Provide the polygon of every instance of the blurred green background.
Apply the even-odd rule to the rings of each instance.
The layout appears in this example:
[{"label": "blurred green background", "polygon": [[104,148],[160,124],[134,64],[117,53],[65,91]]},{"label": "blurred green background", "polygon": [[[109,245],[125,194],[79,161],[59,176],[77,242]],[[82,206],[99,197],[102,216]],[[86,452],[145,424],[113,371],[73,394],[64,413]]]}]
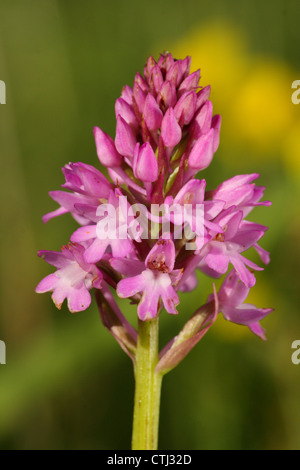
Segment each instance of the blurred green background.
[{"label": "blurred green background", "polygon": [[[86,312],[70,315],[65,305],[58,311],[47,294],[38,296],[33,291],[40,279],[51,272],[51,268],[36,256],[38,249],[58,250],[78,225],[67,215],[43,225],[41,216],[57,207],[47,194],[49,190],[58,189],[63,180],[60,168],[69,161],[81,161],[98,166],[92,131],[94,125],[115,136],[114,102],[125,84],[131,85],[137,69],[142,71],[147,57],[168,50],[176,56],[192,55],[192,69],[201,68],[201,85],[212,84],[212,97],[215,113],[222,113],[221,145],[210,168],[203,173],[209,189],[235,174],[260,172],[259,184],[266,186],[265,198],[273,201],[272,208],[256,208],[251,218],[270,227],[261,245],[272,253],[271,264],[259,274],[249,300],[261,307],[273,307],[276,311],[263,321],[269,339],[265,343],[243,328],[220,319],[184,361],[163,380],[160,439],[160,449],[300,449],[300,367],[291,362],[291,343],[300,337],[299,304],[299,255],[300,107],[291,103],[291,82],[300,78],[299,48],[300,38],[298,0],[237,0],[202,2],[191,0],[113,1],[79,0],[0,0],[0,79],[6,82],[8,104],[0,106],[1,203],[1,303],[0,336],[7,346],[7,365],[0,365],[0,448],[6,449],[130,449],[134,383],[131,363],[100,322],[95,303]],[[161,320],[161,343],[168,341],[211,291],[211,280],[199,276],[199,288],[193,295],[183,295],[176,319],[163,312]],[[124,302],[128,318],[134,322],[136,313]]]}]

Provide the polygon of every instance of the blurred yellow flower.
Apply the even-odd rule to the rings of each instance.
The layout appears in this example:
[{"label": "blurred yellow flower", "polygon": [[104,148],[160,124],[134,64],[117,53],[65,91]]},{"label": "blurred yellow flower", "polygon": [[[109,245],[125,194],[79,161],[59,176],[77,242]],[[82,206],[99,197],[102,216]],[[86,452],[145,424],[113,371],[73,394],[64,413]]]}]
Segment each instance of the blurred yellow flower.
[{"label": "blurred yellow flower", "polygon": [[266,156],[272,154],[281,150],[282,142],[294,121],[296,108],[291,101],[291,84],[293,80],[293,76],[291,72],[285,64],[278,61],[264,60],[261,58],[254,60],[250,71],[237,88],[233,103],[228,116],[237,134],[237,137],[253,147],[253,150],[262,151]]},{"label": "blurred yellow flower", "polygon": [[246,147],[254,158],[265,159],[283,158],[287,169],[292,169],[291,173],[300,175],[299,157],[300,153],[300,141],[298,137],[300,128],[300,107],[292,103],[291,97],[293,91],[291,87],[293,81],[300,77],[300,73],[296,74],[289,65],[282,60],[269,57],[263,57],[251,52],[244,34],[235,25],[224,22],[218,22],[196,28],[178,42],[173,49],[175,56],[181,57],[187,55],[192,56],[192,70],[202,67],[201,82],[203,86],[211,83],[212,89],[211,95],[215,112],[222,114],[222,131],[221,138],[227,161],[231,159],[233,163],[241,155],[241,151]]}]

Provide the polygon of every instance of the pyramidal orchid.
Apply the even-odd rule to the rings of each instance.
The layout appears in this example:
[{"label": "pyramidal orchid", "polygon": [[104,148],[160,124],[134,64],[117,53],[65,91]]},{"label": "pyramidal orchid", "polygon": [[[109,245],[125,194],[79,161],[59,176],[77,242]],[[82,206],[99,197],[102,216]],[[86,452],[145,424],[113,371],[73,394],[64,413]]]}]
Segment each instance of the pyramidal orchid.
[{"label": "pyramidal orchid", "polygon": [[[270,201],[261,201],[265,187],[255,185],[258,174],[236,175],[212,189],[200,172],[210,165],[219,145],[221,118],[213,113],[213,106],[210,100],[210,86],[199,86],[200,70],[190,73],[191,57],[178,61],[169,53],[164,53],[156,60],[150,56],[141,75],[138,71],[131,86],[125,85],[115,103],[116,128],[114,137],[108,135],[98,127],[94,128],[95,147],[99,161],[97,167],[81,162],[68,164],[62,169],[65,180],[61,190],[51,191],[50,196],[60,206],[43,217],[44,222],[69,212],[80,226],[69,236],[70,242],[59,251],[40,251],[38,255],[57,269],[38,284],[36,293],[52,292],[52,298],[59,309],[66,298],[70,312],[78,312],[87,309],[91,302],[91,291],[94,291],[102,322],[133,361],[136,387],[135,391],[132,442],[133,449],[156,449],[158,441],[159,408],[162,377],[179,363],[208,331],[221,312],[226,320],[248,327],[257,336],[265,340],[265,332],[259,322],[273,310],[243,303],[256,280],[255,272],[264,269],[252,261],[247,251],[253,246],[264,265],[270,261],[269,253],[258,244],[268,228],[247,219],[257,205],[270,206]],[[158,327],[160,314],[180,315],[180,292],[190,292],[197,289],[197,270],[214,279],[226,275],[218,293],[212,281],[212,293],[204,305],[198,305],[177,336],[158,352]],[[117,303],[117,298],[126,299],[137,306],[138,328],[133,327],[122,310],[122,300]],[[101,165],[107,168],[109,179],[102,174]]]}]

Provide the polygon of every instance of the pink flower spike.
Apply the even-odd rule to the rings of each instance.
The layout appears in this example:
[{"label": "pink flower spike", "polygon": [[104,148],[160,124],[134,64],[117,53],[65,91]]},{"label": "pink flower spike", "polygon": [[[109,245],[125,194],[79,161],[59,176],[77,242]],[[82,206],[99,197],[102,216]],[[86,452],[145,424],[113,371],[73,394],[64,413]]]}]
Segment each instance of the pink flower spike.
[{"label": "pink flower spike", "polygon": [[117,118],[117,122],[115,142],[116,147],[119,153],[125,157],[132,159],[135,145],[136,145],[136,139],[130,126],[120,115]]},{"label": "pink flower spike", "polygon": [[158,176],[158,166],[156,157],[152,148],[150,144],[147,142],[140,147],[139,148],[139,144],[136,144],[133,161],[133,166],[134,176],[144,182],[148,182],[150,183],[156,181]]},{"label": "pink flower spike", "polygon": [[166,147],[171,148],[176,146],[180,141],[182,136],[182,132],[180,127],[176,119],[175,114],[173,108],[170,107],[166,112],[162,121],[161,132],[161,136]]},{"label": "pink flower spike", "polygon": [[100,161],[104,166],[109,167],[116,167],[121,165],[123,160],[121,155],[117,151],[113,139],[109,135],[105,133],[98,127],[94,127],[94,133],[96,145],[97,154]]},{"label": "pink flower spike", "polygon": [[[191,58],[178,59],[166,51],[156,60],[150,55],[141,71],[136,73],[132,83],[123,87],[114,102],[115,116],[115,134],[111,137],[98,127],[93,129],[100,170],[81,162],[67,164],[63,169],[65,181],[59,191],[51,191],[50,195],[58,208],[42,217],[44,221],[68,212],[78,223],[70,237],[71,242],[59,252],[42,251],[38,254],[54,267],[36,288],[36,292],[49,292],[58,308],[67,300],[70,311],[82,311],[90,305],[93,288],[103,323],[133,361],[135,366],[137,389],[147,375],[147,361],[141,360],[141,350],[154,352],[155,365],[150,373],[162,376],[178,364],[208,331],[220,313],[229,321],[247,326],[256,335],[265,340],[265,332],[259,322],[273,309],[262,309],[245,302],[250,289],[256,283],[257,271],[262,271],[270,259],[270,254],[259,245],[268,227],[246,219],[255,206],[269,206],[272,202],[264,200],[264,187],[256,184],[257,173],[235,176],[212,188],[209,182],[210,171],[201,174],[211,163],[220,141],[221,117],[215,114],[210,96],[211,87],[200,84],[200,69],[191,72]],[[188,315],[181,330],[158,354],[157,324],[162,310],[174,315],[180,302],[179,293],[193,291],[199,283],[199,290],[182,307],[184,315]],[[203,295],[203,274],[222,283],[218,295],[213,284],[214,293],[201,308],[198,303],[190,313],[185,308]],[[114,299],[116,294],[134,307],[136,318],[125,318]],[[146,441],[137,424],[133,433],[133,448],[141,448]],[[147,410],[152,397],[151,393],[144,396]],[[129,320],[138,321],[138,332],[130,325]],[[142,341],[147,329],[151,343]],[[252,261],[253,249],[255,258],[260,257],[259,266]],[[141,329],[142,322],[151,322],[148,326]],[[122,301],[127,314],[126,302]],[[137,399],[135,410],[140,406]]]},{"label": "pink flower spike", "polygon": [[158,105],[154,97],[149,93],[145,101],[144,109],[143,114],[147,128],[151,131],[155,131],[160,128],[163,117],[163,114]]}]

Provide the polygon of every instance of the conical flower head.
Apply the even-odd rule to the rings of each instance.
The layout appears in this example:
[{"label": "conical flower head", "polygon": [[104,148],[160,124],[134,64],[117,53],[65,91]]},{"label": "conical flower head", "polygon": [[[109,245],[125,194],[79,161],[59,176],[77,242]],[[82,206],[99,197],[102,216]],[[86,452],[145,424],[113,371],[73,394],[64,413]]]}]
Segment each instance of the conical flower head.
[{"label": "conical flower head", "polygon": [[[148,200],[162,201],[165,195],[172,192],[175,180],[185,183],[199,171],[205,168],[210,164],[219,142],[220,116],[213,116],[212,104],[209,100],[210,87],[203,88],[199,87],[200,71],[190,73],[191,58],[187,57],[182,60],[176,60],[169,52],[161,55],[157,63],[151,55],[144,68],[144,77],[137,71],[132,88],[128,86],[124,87],[120,98],[117,99],[115,108],[117,121],[115,141],[115,147],[108,143],[123,159],[123,169],[129,175],[132,169],[135,176],[139,181],[141,187],[146,187]],[[148,144],[149,165],[146,157],[140,160],[138,173],[136,169],[136,146],[143,148],[144,144]],[[159,178],[151,179],[146,177],[149,167],[153,167],[153,158],[154,154],[157,160],[158,174]],[[107,145],[105,140],[105,148],[101,149],[101,142],[98,138],[97,152],[101,156],[107,154]],[[151,189],[148,182],[152,183]]]},{"label": "conical flower head", "polygon": [[[89,305],[91,288],[101,290],[98,300],[103,321],[124,348],[131,354],[136,340],[117,311],[112,315],[108,285],[122,298],[130,298],[137,306],[139,320],[149,321],[159,314],[163,306],[169,314],[176,314],[179,301],[178,291],[191,291],[197,287],[196,269],[213,278],[225,275],[232,264],[233,269],[220,291],[204,306],[200,308],[179,337],[185,339],[179,344],[175,340],[172,354],[183,357],[200,338],[217,316],[219,307],[226,319],[247,325],[259,336],[264,337],[259,321],[271,309],[260,309],[243,303],[243,299],[257,280],[252,270],[259,271],[263,269],[248,258],[247,250],[253,246],[265,264],[269,263],[269,253],[258,244],[268,228],[245,219],[256,205],[270,205],[270,201],[261,201],[265,188],[252,182],[260,175],[256,173],[234,176],[213,189],[198,172],[208,167],[218,147],[221,119],[219,115],[214,115],[209,86],[200,87],[200,69],[190,73],[191,57],[178,60],[169,53],[164,53],[156,60],[150,55],[142,74],[137,72],[131,86],[125,85],[115,103],[116,124],[115,135],[111,137],[98,127],[94,127],[96,150],[100,163],[106,167],[111,181],[96,168],[81,162],[67,164],[63,169],[65,180],[61,190],[49,192],[52,198],[61,206],[44,217],[44,221],[69,212],[81,226],[70,236],[71,242],[61,253],[44,251],[39,254],[58,269],[37,286],[37,292],[53,291],[52,297],[59,308],[66,297],[71,311],[83,310]],[[193,333],[187,342],[186,334],[192,325]],[[130,340],[125,339],[124,331],[128,332]]]}]

